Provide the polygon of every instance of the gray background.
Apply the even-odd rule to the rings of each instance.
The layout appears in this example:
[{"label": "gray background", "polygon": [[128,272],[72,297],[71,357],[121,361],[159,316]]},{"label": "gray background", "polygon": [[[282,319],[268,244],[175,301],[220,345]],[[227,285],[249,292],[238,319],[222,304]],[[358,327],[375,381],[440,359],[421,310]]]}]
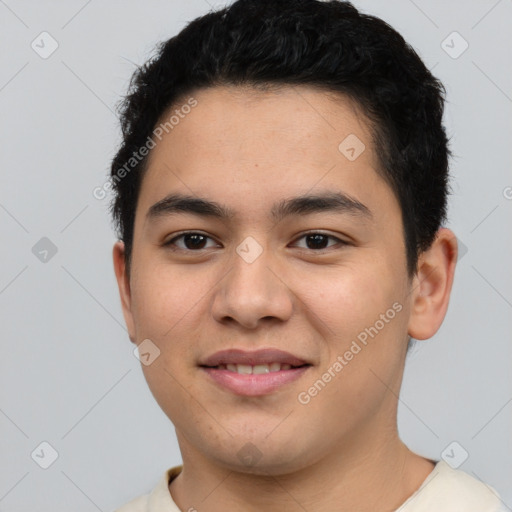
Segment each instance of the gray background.
[{"label": "gray background", "polygon": [[[176,34],[186,22],[210,9],[206,0],[168,1],[0,1],[0,73],[1,149],[0,227],[1,231],[0,309],[2,336],[0,398],[0,511],[109,511],[154,487],[164,470],[181,462],[173,426],[159,408],[148,389],[125,328],[112,266],[111,249],[116,239],[107,214],[107,201],[94,199],[92,189],[103,184],[121,136],[113,108],[126,89],[133,69],[151,55],[156,42]],[[454,181],[448,223],[468,251],[460,257],[447,318],[437,335],[427,342],[418,342],[408,361],[400,402],[399,429],[403,440],[415,451],[438,460],[452,441],[448,452],[454,460],[469,455],[460,468],[492,485],[512,508],[512,381],[511,362],[512,280],[509,265],[512,249],[510,224],[512,208],[511,142],[512,106],[511,0],[449,1],[355,1],[363,11],[382,17],[400,32],[447,87],[448,101],[445,120],[455,156],[451,164]],[[44,60],[30,45],[44,30],[59,43],[56,51]],[[41,261],[48,243],[46,236],[58,251]],[[51,463],[52,449],[40,443],[47,441],[59,456],[46,470],[39,466]],[[470,46],[456,58],[465,43],[451,32],[457,31]]]}]

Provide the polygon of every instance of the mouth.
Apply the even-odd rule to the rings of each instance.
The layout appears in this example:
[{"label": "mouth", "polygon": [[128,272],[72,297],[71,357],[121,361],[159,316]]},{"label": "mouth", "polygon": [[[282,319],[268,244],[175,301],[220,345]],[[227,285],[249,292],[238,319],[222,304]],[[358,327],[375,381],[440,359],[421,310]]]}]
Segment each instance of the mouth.
[{"label": "mouth", "polygon": [[287,363],[273,362],[266,364],[258,364],[254,365],[246,364],[238,364],[234,363],[222,364],[215,366],[210,366],[202,365],[199,367],[217,370],[224,370],[243,375],[261,375],[271,373],[273,373],[311,366],[310,364],[306,363],[302,365],[292,365]]},{"label": "mouth", "polygon": [[207,357],[199,362],[199,365],[205,367],[215,367],[226,366],[222,369],[227,369],[229,364],[232,371],[236,371],[235,367],[247,372],[249,366],[256,369],[256,372],[263,373],[267,373],[271,371],[278,371],[282,368],[277,368],[277,364],[293,367],[300,367],[311,362],[290,353],[274,348],[264,348],[253,351],[232,348],[219,351]]},{"label": "mouth", "polygon": [[200,370],[205,373],[209,381],[218,388],[236,395],[252,397],[272,394],[278,390],[283,389],[300,379],[309,369],[312,365],[307,363],[297,366],[286,363],[272,362],[274,363],[260,364],[254,365],[229,363],[230,364],[220,364],[216,366],[199,366]]},{"label": "mouth", "polygon": [[292,383],[301,377],[313,365],[304,359],[284,351],[273,348],[267,348],[254,351],[249,351],[238,349],[228,349],[217,352],[203,360],[199,364],[199,368],[207,377],[209,381],[224,391],[228,391],[237,395],[250,396],[256,396],[269,394]]}]

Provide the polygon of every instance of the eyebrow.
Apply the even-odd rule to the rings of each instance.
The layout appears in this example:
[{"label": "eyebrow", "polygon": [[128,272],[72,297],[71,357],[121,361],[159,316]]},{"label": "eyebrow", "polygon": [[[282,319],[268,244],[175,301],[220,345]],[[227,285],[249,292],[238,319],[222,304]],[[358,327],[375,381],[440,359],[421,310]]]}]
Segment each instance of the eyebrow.
[{"label": "eyebrow", "polygon": [[[270,216],[273,221],[278,222],[287,217],[295,215],[303,216],[316,213],[334,213],[347,214],[369,220],[373,218],[371,210],[361,202],[345,193],[337,192],[325,192],[319,194],[298,196],[275,203],[271,209]],[[186,213],[208,218],[213,218],[226,221],[235,219],[237,216],[235,211],[228,207],[213,201],[199,197],[177,193],[172,193],[152,205],[148,210],[146,216],[146,221],[181,213]]]}]

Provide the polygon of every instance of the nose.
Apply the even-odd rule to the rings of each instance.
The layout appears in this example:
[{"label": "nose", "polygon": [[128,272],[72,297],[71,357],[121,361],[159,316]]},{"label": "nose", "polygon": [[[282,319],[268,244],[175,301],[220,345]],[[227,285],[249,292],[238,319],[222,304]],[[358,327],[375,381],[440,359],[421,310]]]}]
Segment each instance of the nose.
[{"label": "nose", "polygon": [[232,267],[221,281],[216,291],[212,304],[212,315],[220,323],[235,322],[248,329],[255,329],[264,321],[285,321],[291,317],[293,311],[294,299],[293,293],[286,281],[285,272],[268,250],[263,250],[257,259],[245,258],[243,252],[237,253],[233,260]]}]

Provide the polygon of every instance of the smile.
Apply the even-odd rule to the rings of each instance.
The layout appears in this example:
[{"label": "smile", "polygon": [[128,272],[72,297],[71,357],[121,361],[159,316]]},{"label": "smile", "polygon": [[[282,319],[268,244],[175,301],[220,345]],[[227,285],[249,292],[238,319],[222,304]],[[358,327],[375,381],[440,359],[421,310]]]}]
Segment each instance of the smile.
[{"label": "smile", "polygon": [[273,363],[267,364],[250,365],[244,364],[222,364],[215,368],[220,369],[227,369],[228,371],[235,372],[241,374],[262,374],[284,370],[288,370],[293,367],[289,364],[284,364],[277,362]]},{"label": "smile", "polygon": [[216,367],[210,367],[200,366],[201,370],[218,386],[224,390],[228,390],[237,395],[250,396],[256,396],[269,394],[297,380],[312,366],[308,364],[297,367],[293,367],[289,364],[274,363],[257,365],[235,364],[220,365]]}]

